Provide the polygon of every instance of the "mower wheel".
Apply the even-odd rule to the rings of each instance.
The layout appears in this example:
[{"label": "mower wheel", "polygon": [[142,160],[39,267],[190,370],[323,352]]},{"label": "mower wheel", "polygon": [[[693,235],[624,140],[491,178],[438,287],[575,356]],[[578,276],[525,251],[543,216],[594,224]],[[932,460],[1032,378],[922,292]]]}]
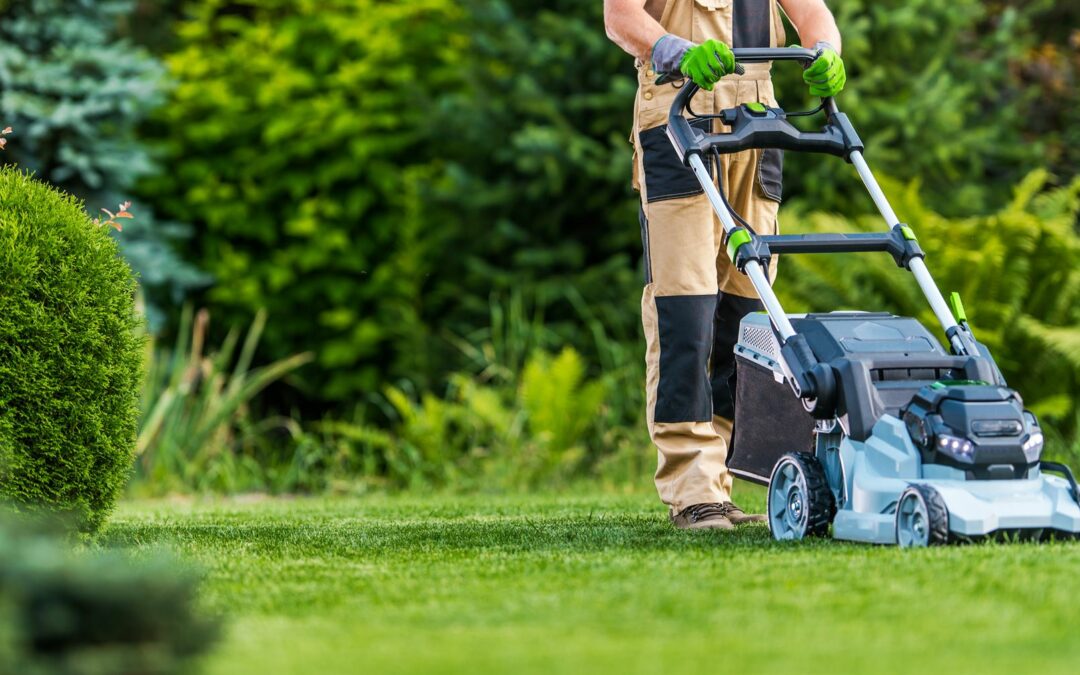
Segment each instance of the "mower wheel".
[{"label": "mower wheel", "polygon": [[813,454],[802,452],[792,452],[784,455],[775,466],[771,475],[768,488],[768,518],[770,530],[775,540],[800,540],[806,537],[827,535],[829,526],[836,512],[834,495],[828,484],[824,469]]},{"label": "mower wheel", "polygon": [[944,545],[949,542],[949,517],[947,508],[941,496],[933,487],[922,484],[912,484],[902,493],[897,503],[895,532],[897,544],[902,548],[908,548]]}]

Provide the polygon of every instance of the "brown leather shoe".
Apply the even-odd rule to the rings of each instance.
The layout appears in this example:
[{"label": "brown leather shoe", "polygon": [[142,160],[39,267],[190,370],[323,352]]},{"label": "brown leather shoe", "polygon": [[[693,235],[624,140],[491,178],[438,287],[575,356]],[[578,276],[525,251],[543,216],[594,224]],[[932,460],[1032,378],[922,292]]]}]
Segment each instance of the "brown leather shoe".
[{"label": "brown leather shoe", "polygon": [[767,522],[767,516],[763,514],[747,514],[738,506],[731,502],[726,502],[719,505],[720,511],[725,518],[734,525],[740,525],[749,523]]},{"label": "brown leather shoe", "polygon": [[704,503],[690,506],[678,513],[671,516],[671,521],[676,528],[689,530],[706,529],[733,530],[734,526],[724,513],[724,504],[714,503]]}]

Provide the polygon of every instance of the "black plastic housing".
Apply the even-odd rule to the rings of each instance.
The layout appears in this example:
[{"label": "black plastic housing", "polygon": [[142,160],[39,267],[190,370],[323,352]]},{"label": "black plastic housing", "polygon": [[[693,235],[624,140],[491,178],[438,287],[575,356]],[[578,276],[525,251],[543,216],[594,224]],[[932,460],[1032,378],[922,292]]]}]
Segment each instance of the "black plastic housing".
[{"label": "black plastic housing", "polygon": [[[1024,447],[1033,433],[1041,433],[1033,418],[1025,415],[1022,400],[1015,390],[993,385],[936,383],[922,388],[902,411],[902,417],[926,464],[940,464],[964,470],[970,479],[1019,479],[1027,477],[1029,469],[1040,461],[1041,444]],[[942,438],[963,440],[970,448],[970,453],[959,454],[938,443]]]},{"label": "black plastic housing", "polygon": [[760,113],[745,105],[723,110],[718,116],[731,130],[727,133],[709,133],[693,128],[682,112],[698,89],[696,84],[687,82],[673,104],[667,129],[668,136],[684,164],[689,164],[689,158],[694,154],[702,155],[710,152],[733,153],[755,148],[773,148],[803,152],[824,153],[846,158],[854,151],[862,151],[864,146],[847,116],[839,112],[831,113],[825,126],[818,132],[803,132],[790,123],[784,110],[777,108],[764,108]]}]

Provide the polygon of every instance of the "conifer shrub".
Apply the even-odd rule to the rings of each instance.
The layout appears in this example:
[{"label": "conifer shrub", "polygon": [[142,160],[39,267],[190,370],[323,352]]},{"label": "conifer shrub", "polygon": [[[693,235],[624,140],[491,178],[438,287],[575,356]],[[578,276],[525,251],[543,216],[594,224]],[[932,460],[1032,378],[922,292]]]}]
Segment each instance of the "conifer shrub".
[{"label": "conifer shrub", "polygon": [[[0,162],[32,170],[38,177],[84,201],[93,211],[134,197],[133,188],[137,180],[162,170],[139,138],[138,129],[162,103],[169,85],[161,62],[123,36],[135,10],[148,3],[131,0],[0,0],[0,120],[15,132]],[[157,219],[149,202],[135,201],[138,220],[125,222],[123,232],[113,232],[125,258],[138,274],[149,322],[163,326],[169,309],[188,292],[212,281],[193,264],[182,260],[173,247],[192,234],[182,219]]]},{"label": "conifer shrub", "polygon": [[103,226],[94,225],[77,200],[13,168],[0,168],[0,499],[24,510],[43,510],[64,514],[80,531],[98,530],[111,509],[131,470],[136,430],[137,398],[141,366],[141,342],[134,305],[135,279]]}]

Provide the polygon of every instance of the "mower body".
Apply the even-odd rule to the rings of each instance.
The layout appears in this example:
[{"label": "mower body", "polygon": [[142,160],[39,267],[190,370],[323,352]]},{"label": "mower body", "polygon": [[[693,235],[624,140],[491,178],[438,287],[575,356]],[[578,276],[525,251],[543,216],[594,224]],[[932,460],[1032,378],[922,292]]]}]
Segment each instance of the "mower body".
[{"label": "mower body", "polygon": [[897,544],[897,508],[901,495],[915,484],[931,487],[944,503],[950,539],[973,539],[1001,533],[1033,538],[1080,534],[1080,507],[1069,481],[1041,471],[1042,432],[1035,417],[1024,409],[1019,395],[1001,384],[996,367],[988,357],[951,356],[917,320],[880,313],[839,312],[826,314],[790,316],[793,325],[808,341],[816,357],[836,372],[838,397],[832,419],[815,419],[791,390],[781,364],[780,347],[767,315],[759,312],[743,319],[736,351],[736,417],[730,469],[741,478],[768,485],[775,465],[791,451],[812,453],[821,467],[833,499],[832,535],[839,539],[884,544]]}]

